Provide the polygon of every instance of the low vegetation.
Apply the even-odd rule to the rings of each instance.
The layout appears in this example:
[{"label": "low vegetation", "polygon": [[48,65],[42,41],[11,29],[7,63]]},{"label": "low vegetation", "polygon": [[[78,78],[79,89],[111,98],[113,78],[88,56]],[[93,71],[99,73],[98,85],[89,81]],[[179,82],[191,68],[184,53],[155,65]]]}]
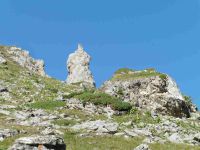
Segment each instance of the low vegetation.
[{"label": "low vegetation", "polygon": [[127,139],[122,137],[104,136],[85,137],[79,137],[78,138],[77,133],[70,132],[66,132],[64,136],[64,139],[67,146],[67,150],[89,150],[93,149],[98,150],[131,150],[137,146],[142,142],[143,138],[133,138]]},{"label": "low vegetation", "polygon": [[144,127],[146,123],[147,124],[155,124],[160,123],[161,120],[160,117],[152,118],[150,113],[149,111],[143,112],[145,111],[138,110],[138,109],[133,107],[130,111],[129,114],[124,115],[120,116],[114,116],[114,120],[119,123],[128,122],[130,121],[135,124],[139,126],[141,122],[142,124],[143,122]]},{"label": "low vegetation", "polygon": [[62,107],[65,106],[65,102],[61,101],[57,101],[47,100],[49,101],[46,100],[44,101],[38,101],[27,105],[28,107],[38,109],[52,110],[58,107]]},{"label": "low vegetation", "polygon": [[166,79],[167,77],[166,75],[158,72],[154,69],[152,68],[146,69],[142,71],[135,71],[131,69],[126,68],[122,68],[118,70],[117,70],[114,75],[112,79],[110,80],[124,80],[137,79],[150,77],[154,76],[158,76],[162,79]]},{"label": "low vegetation", "polygon": [[93,105],[110,106],[115,110],[122,111],[128,111],[133,107],[130,104],[119,99],[104,93],[99,92],[95,91],[83,91],[85,92],[73,93],[67,96],[67,98],[73,98],[71,97],[79,99],[84,103],[85,103],[89,102],[95,104]]}]

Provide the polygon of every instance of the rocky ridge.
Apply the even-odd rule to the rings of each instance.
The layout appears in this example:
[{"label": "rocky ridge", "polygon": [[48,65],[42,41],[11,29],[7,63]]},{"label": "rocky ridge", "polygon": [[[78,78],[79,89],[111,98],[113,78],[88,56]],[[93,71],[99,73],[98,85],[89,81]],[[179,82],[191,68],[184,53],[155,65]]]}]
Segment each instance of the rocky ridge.
[{"label": "rocky ridge", "polygon": [[[13,46],[9,47],[2,47],[1,49],[1,53],[3,53],[7,52],[8,57],[12,59],[16,62],[21,66],[26,68],[32,72],[33,72],[39,75],[44,76],[46,75],[44,69],[44,61],[42,60],[36,60],[32,58],[29,54],[29,52]],[[6,62],[5,58],[0,57],[0,63],[4,63]]]},{"label": "rocky ridge", "polygon": [[196,112],[193,105],[188,104],[185,100],[178,87],[174,80],[168,75],[159,73],[152,69],[150,70],[139,71],[135,71],[124,69],[126,71],[119,71],[114,75],[113,79],[107,81],[102,85],[101,90],[104,92],[109,94],[113,96],[119,97],[125,101],[131,103],[135,106],[149,111],[154,111],[160,113],[164,115],[171,115],[177,117],[189,117],[191,112]]}]

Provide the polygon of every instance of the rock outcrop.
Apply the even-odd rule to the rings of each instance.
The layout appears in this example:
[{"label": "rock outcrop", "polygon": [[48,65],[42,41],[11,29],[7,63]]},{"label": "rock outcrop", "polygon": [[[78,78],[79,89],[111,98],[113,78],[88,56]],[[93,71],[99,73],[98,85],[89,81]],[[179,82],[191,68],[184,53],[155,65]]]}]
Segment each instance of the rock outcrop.
[{"label": "rock outcrop", "polygon": [[171,115],[177,117],[189,117],[190,115],[190,111],[189,107],[183,97],[177,85],[173,79],[167,75],[161,74],[155,71],[145,70],[139,72],[131,71],[124,73],[115,74],[115,76],[110,80],[105,82],[101,88],[102,91],[109,94],[120,98],[140,108],[151,111],[155,111],[165,115]]},{"label": "rock outcrop", "polygon": [[8,54],[11,55],[11,59],[12,59],[16,62],[21,66],[28,69],[29,71],[30,69],[30,71],[42,76],[45,76],[44,65],[44,61],[42,60],[36,60],[30,56],[28,51],[25,51],[20,48],[14,47],[5,47],[7,48],[3,50],[7,50]]},{"label": "rock outcrop", "polygon": [[82,46],[79,43],[78,48],[74,53],[70,54],[68,59],[67,62],[68,75],[67,79],[67,83],[70,84],[75,84],[79,83],[83,85],[83,86],[90,87],[95,87],[95,82],[93,78],[92,74],[89,68],[89,66],[91,58],[84,50]]},{"label": "rock outcrop", "polygon": [[61,138],[53,135],[50,135],[46,136],[39,136],[25,137],[17,139],[12,147],[9,148],[9,150],[37,150],[35,149],[42,150],[66,150],[66,145],[64,144],[64,140]]}]

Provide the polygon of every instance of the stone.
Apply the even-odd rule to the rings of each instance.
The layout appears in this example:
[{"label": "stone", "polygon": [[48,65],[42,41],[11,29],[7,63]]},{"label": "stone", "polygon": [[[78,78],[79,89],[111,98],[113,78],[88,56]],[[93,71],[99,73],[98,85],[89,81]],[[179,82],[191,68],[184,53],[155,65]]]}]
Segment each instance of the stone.
[{"label": "stone", "polygon": [[35,135],[37,136],[25,137],[23,137],[16,140],[13,146],[10,147],[9,150],[35,150],[39,149],[44,150],[66,150],[66,145],[61,137],[56,136],[52,135],[42,136]]},{"label": "stone", "polygon": [[18,130],[4,129],[0,129],[0,142],[9,137],[15,136],[15,135],[19,134],[19,131]]},{"label": "stone", "polygon": [[146,144],[142,144],[140,145],[133,150],[150,150],[149,146]]},{"label": "stone", "polygon": [[173,134],[169,137],[168,138],[169,141],[175,143],[183,143],[183,141],[181,137],[178,133],[175,133]]},{"label": "stone", "polygon": [[82,46],[79,43],[78,48],[74,53],[70,54],[68,59],[67,62],[68,75],[67,80],[67,84],[81,84],[82,86],[88,88],[86,87],[94,88],[95,86],[95,82],[93,78],[92,74],[89,68],[89,66],[91,58],[84,50]]},{"label": "stone", "polygon": [[52,127],[48,127],[46,128],[42,131],[41,132],[42,135],[62,135],[64,134],[60,131],[52,128]]},{"label": "stone", "polygon": [[124,130],[124,131],[127,136],[134,137],[138,136],[138,134],[137,134],[131,130],[129,129],[128,129]]},{"label": "stone", "polygon": [[[116,97],[118,97],[124,100],[125,101],[130,103],[135,106],[148,111],[154,111],[154,113],[158,113],[164,115],[170,115],[176,117],[190,117],[190,110],[179,89],[177,85],[173,79],[169,76],[165,74],[166,78],[162,78],[159,76],[154,76],[139,78],[131,78],[127,80],[122,79],[114,80],[109,80],[104,83],[101,87],[100,89],[101,91]],[[136,72],[132,72],[133,75]],[[152,116],[155,117],[157,116]]]},{"label": "stone", "polygon": [[5,58],[4,60],[4,58],[0,56],[0,64],[6,64],[7,62]]},{"label": "stone", "polygon": [[200,145],[200,133],[198,133],[194,135],[194,140],[198,142]]}]

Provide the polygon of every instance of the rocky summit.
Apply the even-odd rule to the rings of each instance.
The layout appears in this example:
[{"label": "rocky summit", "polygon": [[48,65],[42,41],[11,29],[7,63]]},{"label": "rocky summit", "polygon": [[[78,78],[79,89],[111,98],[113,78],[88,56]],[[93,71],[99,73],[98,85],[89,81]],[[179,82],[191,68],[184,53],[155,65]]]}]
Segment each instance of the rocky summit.
[{"label": "rocky summit", "polygon": [[50,77],[45,72],[43,61],[32,58],[28,52],[14,46],[0,46],[0,150],[66,150],[106,150],[104,149],[113,150],[200,150],[200,113],[190,97],[183,94],[174,80],[169,75],[159,72],[152,68],[139,71],[127,68],[123,68],[116,71],[112,77],[99,88],[95,88],[95,82],[89,67],[91,57],[86,53],[80,44],[77,50],[69,56],[67,63],[68,75],[66,83]]},{"label": "rocky summit", "polygon": [[190,104],[185,100],[178,87],[176,83],[169,75],[163,74],[157,72],[153,69],[149,69],[142,71],[135,71],[127,69],[119,69],[115,74],[111,80],[105,82],[101,89],[104,92],[109,94],[120,98],[127,102],[131,103],[135,106],[149,111],[153,111],[162,114],[167,115],[165,114],[171,115],[177,117],[189,117],[191,112],[196,112],[196,109],[192,109],[195,107],[190,102]]}]

